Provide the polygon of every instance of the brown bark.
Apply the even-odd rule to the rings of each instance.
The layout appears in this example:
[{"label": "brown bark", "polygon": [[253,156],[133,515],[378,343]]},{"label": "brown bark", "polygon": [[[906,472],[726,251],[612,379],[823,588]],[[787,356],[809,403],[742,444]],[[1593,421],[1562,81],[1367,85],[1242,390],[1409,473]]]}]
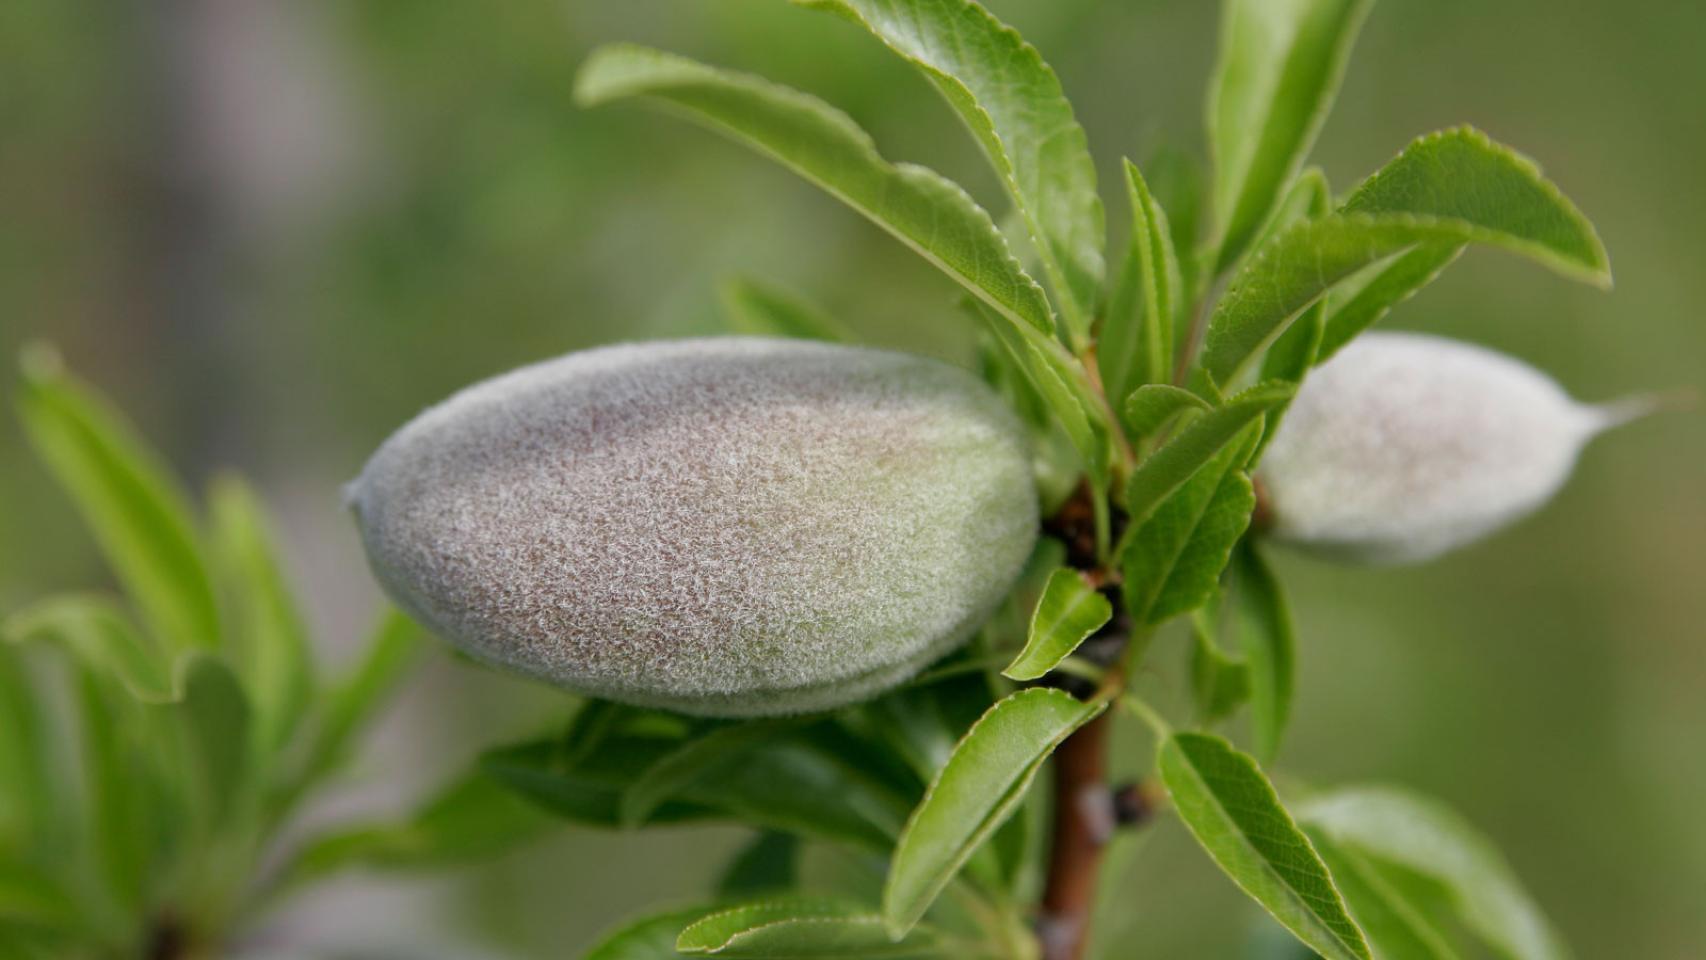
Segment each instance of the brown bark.
[{"label": "brown bark", "polygon": [[1106,712],[1067,738],[1054,754],[1054,802],[1052,843],[1038,932],[1045,960],[1080,960],[1084,956],[1095,902],[1103,851],[1116,825],[1113,797],[1107,782],[1107,759],[1111,718]]}]

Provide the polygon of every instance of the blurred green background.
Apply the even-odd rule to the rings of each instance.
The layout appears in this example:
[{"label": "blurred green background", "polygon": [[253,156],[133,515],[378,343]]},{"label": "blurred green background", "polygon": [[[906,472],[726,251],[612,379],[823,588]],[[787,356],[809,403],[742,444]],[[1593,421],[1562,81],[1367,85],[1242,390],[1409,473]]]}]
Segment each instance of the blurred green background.
[{"label": "blurred green background", "polygon": [[[997,186],[962,129],[927,85],[853,28],[775,0],[151,0],[8,0],[0,5],[0,355],[43,337],[117,401],[195,485],[227,464],[253,475],[272,501],[327,657],[343,662],[377,603],[337,490],[391,428],[460,385],[527,361],[597,343],[717,330],[716,281],[741,271],[809,294],[875,343],[964,359],[970,342],[949,282],[865,222],[782,170],[702,131],[639,109],[576,110],[568,93],[578,61],[600,41],[638,40],[770,75],[836,102],[872,131],[889,156],[935,165],[999,211]],[[1706,948],[1706,493],[1706,422],[1699,411],[1651,419],[1595,443],[1568,489],[1535,520],[1439,564],[1391,571],[1348,570],[1282,557],[1301,630],[1300,706],[1283,768],[1304,781],[1396,780],[1449,799],[1495,836],[1583,957],[1695,957]],[[1648,388],[1706,387],[1706,189],[1699,174],[1706,151],[1706,6],[1665,0],[1382,0],[1368,25],[1316,157],[1342,189],[1425,130],[1469,121],[1534,156],[1597,223],[1612,253],[1618,287],[1605,295],[1496,254],[1474,252],[1387,323],[1467,337],[1534,361],[1590,400]],[[299,900],[256,935],[255,950],[280,956],[567,957],[603,926],[649,901],[697,895],[741,832],[718,828],[620,837],[570,830],[538,848],[474,870],[425,878],[351,877]],[[1109,185],[1122,154],[1142,161],[1165,144],[1202,156],[1201,95],[1214,51],[1216,5],[1202,0],[990,0],[1061,72]],[[393,809],[488,745],[562,716],[565,698],[441,659],[396,712],[360,764],[363,788],[328,805],[326,818]],[[1166,823],[1113,890],[1105,957],[1228,958],[1246,951],[1255,922],[1241,897]],[[27,455],[15,418],[0,421],[0,608],[105,577],[69,506]],[[1181,687],[1182,646],[1160,645],[1149,682],[1163,692]],[[1117,191],[1106,190],[1116,242],[1128,215]],[[1126,766],[1141,766],[1141,737],[1131,736]]]}]

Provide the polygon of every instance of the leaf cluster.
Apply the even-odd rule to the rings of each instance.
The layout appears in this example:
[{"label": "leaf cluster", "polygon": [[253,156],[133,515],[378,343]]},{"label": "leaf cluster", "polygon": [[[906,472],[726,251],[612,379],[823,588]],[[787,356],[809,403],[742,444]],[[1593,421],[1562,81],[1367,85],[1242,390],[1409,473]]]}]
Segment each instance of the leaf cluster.
[{"label": "leaf cluster", "polygon": [[[344,768],[354,745],[419,658],[420,629],[395,611],[380,617],[358,662],[344,675],[326,677],[316,662],[303,618],[281,567],[269,517],[252,488],[233,474],[216,477],[200,510],[117,411],[63,370],[55,353],[37,346],[25,354],[17,408],[37,453],[76,506],[123,592],[52,596],[5,616],[0,635],[0,942],[22,957],[141,956],[160,941],[212,952],[305,874],[301,868],[326,861],[321,840],[296,853],[281,846],[281,833],[307,800]],[[467,823],[447,824],[430,812],[415,835],[387,837],[390,852],[441,847],[417,834],[437,830],[465,847],[472,842]],[[550,821],[489,783],[491,804],[540,829]],[[272,873],[264,866],[280,856],[294,864]]]},{"label": "leaf cluster", "polygon": [[[1110,257],[1094,162],[1061,84],[1036,49],[972,0],[795,0],[850,21],[918,70],[956,112],[993,167],[1013,207],[997,218],[941,173],[887,159],[851,118],[813,97],[770,81],[630,44],[600,48],[584,63],[575,92],[587,107],[633,99],[657,105],[754,148],[826,190],[949,276],[982,340],[979,369],[1031,427],[1051,530],[1009,602],[969,648],[907,688],[842,714],[785,724],[708,725],[600,704],[589,705],[567,734],[490,755],[486,770],[561,815],[587,823],[629,826],[723,817],[819,843],[888,855],[888,870],[877,902],[811,899],[780,871],[764,899],[659,914],[616,932],[590,956],[1032,956],[1039,947],[1028,930],[1040,843],[1025,833],[1033,781],[1058,745],[1108,710],[1130,709],[1156,738],[1156,779],[1212,861],[1305,946],[1326,957],[1455,956],[1450,936],[1462,924],[1509,957],[1561,957],[1562,948],[1481,841],[1451,816],[1399,792],[1357,789],[1323,793],[1290,811],[1260,765],[1277,757],[1293,701],[1295,630],[1282,586],[1258,542],[1259,493],[1251,478],[1264,446],[1308,372],[1433,279],[1471,244],[1506,249],[1578,281],[1609,285],[1608,259],[1590,224],[1532,162],[1469,127],[1424,135],[1339,198],[1307,159],[1334,100],[1370,0],[1228,0],[1206,107],[1211,163],[1200,198],[1172,164],[1159,191],[1133,161],[1122,164],[1129,242]],[[825,339],[846,339],[847,329],[799,297],[746,277],[729,283],[723,298],[735,329]],[[1196,713],[1181,731],[1126,690],[1160,630],[1188,620],[1187,670]],[[1212,731],[1247,708],[1253,756]],[[1412,822],[1427,840],[1383,842]],[[1484,907],[1495,888],[1506,908]]]}]

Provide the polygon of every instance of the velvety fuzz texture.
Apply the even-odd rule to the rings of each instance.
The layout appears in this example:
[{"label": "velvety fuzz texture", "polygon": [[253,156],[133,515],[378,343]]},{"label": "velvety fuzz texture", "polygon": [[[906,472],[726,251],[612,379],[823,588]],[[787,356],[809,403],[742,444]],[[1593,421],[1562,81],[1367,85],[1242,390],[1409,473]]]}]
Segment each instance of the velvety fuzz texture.
[{"label": "velvety fuzz texture", "polygon": [[891,686],[966,639],[1002,599],[1034,545],[1038,517],[1026,443],[1019,424],[985,385],[953,367],[907,354],[797,341],[726,338],[622,345],[568,355],[474,385],[415,418],[381,446],[348,491],[373,569],[388,593],[406,610],[476,657],[591,695],[706,715],[782,714],[839,706]]},{"label": "velvety fuzz texture", "polygon": [[1548,376],[1516,360],[1480,347],[1439,337],[1402,333],[1365,333],[1307,377],[1256,471],[1272,518],[1270,536],[1326,554],[1365,563],[1398,563],[1425,560],[1482,536],[1538,508],[1565,482],[1582,446],[1596,434],[1627,417],[1626,409],[1578,405]]}]

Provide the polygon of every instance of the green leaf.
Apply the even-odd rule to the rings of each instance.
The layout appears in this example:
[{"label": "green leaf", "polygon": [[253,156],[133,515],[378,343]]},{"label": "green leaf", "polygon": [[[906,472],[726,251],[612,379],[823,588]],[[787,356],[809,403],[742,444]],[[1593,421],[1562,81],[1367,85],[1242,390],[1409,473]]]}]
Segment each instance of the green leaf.
[{"label": "green leaf", "polygon": [[[566,767],[573,767],[593,756],[613,735],[653,735],[676,743],[683,742],[691,732],[693,720],[664,714],[605,700],[585,699],[575,713],[558,746],[557,760]],[[661,722],[666,716],[675,721],[674,727],[664,724],[653,725],[646,722],[655,715]]]},{"label": "green leaf", "polygon": [[154,454],[104,401],[63,372],[57,356],[42,347],[25,354],[18,407],[35,450],[74,500],[85,521],[154,637],[169,649],[216,648],[220,635],[217,603],[188,502]]},{"label": "green leaf", "polygon": [[1422,137],[1358,188],[1338,214],[1282,229],[1251,257],[1216,307],[1206,334],[1202,365],[1220,383],[1229,383],[1250,357],[1283,332],[1288,322],[1336,285],[1369,266],[1420,245],[1431,248],[1431,254],[1407,262],[1325,340],[1322,356],[1376,318],[1449,262],[1445,249],[1476,242],[1520,253],[1572,278],[1607,286],[1611,277],[1602,246],[1583,216],[1533,164],[1468,127]]},{"label": "green leaf", "polygon": [[314,693],[313,662],[306,629],[282,571],[269,520],[257,496],[242,479],[230,474],[215,478],[209,494],[210,517],[223,567],[233,583],[237,616],[233,651],[254,708],[257,746],[265,755],[280,749],[294,733]]},{"label": "green leaf", "polygon": [[749,278],[735,277],[727,280],[720,287],[721,303],[732,328],[743,335],[770,336],[847,343],[857,340],[844,326],[814,305],[784,290]]},{"label": "green leaf", "polygon": [[1252,704],[1251,721],[1257,756],[1267,763],[1275,757],[1289,718],[1294,684],[1295,643],[1291,615],[1280,582],[1254,544],[1246,540],[1233,554],[1235,628],[1249,672]]},{"label": "green leaf", "polygon": [[1329,960],[1371,960],[1368,947],[1338,893],[1324,864],[1283,806],[1255,761],[1216,735],[1184,732],[1175,734],[1162,744],[1158,759],[1159,771],[1181,819],[1218,866],[1240,887],[1304,943]]},{"label": "green leaf", "polygon": [[45,709],[26,664],[14,647],[0,643],[0,782],[7,786],[0,790],[0,866],[22,857],[24,851],[57,834],[50,825],[55,816],[63,812],[54,787]]},{"label": "green leaf", "polygon": [[[900,832],[908,802],[882,778],[861,769],[849,759],[803,734],[757,747],[742,762],[707,771],[675,799],[664,802],[649,818],[650,824],[712,819],[733,819],[757,826],[850,845],[874,852],[886,852]],[[597,749],[576,758],[560,739],[537,741],[492,752],[482,757],[482,767],[502,782],[559,816],[595,826],[614,827],[620,824],[619,808],[626,789],[650,767],[682,745],[685,737],[648,735],[638,731],[617,729],[604,736]]]},{"label": "green leaf", "polygon": [[[1303,311],[1268,348],[1263,358],[1260,376],[1262,381],[1300,383],[1318,360],[1323,342],[1326,300],[1319,299]],[[1277,431],[1279,421],[1289,406],[1288,402],[1270,411],[1264,445]]]},{"label": "green leaf", "polygon": [[926,685],[902,687],[866,705],[862,711],[873,733],[904,761],[917,777],[921,786],[933,780],[951,756],[959,740],[990,705],[993,698],[988,681],[981,670]]},{"label": "green leaf", "polygon": [[1097,716],[1106,705],[1082,702],[1061,691],[1043,688],[1023,689],[994,704],[966,734],[911,816],[895,850],[884,892],[883,917],[889,933],[897,938],[911,928],[981,844],[1012,814],[1047,757],[1067,736]]},{"label": "green leaf", "polygon": [[[1129,201],[1133,211],[1132,254],[1136,259],[1139,288],[1142,292],[1143,308],[1132,364],[1134,375],[1147,384],[1168,384],[1173,378],[1175,319],[1182,309],[1180,305],[1185,296],[1179,264],[1165,212],[1153,196],[1139,169],[1127,159],[1125,166]],[[1123,396],[1131,382],[1127,377],[1116,384],[1105,384],[1112,396]]]},{"label": "green leaf", "polygon": [[681,799],[707,805],[752,824],[881,851],[887,850],[901,832],[909,799],[894,790],[884,778],[858,766],[852,759],[805,736],[768,744],[754,751],[741,763],[715,770],[694,783]]},{"label": "green leaf", "polygon": [[1421,905],[1408,898],[1403,890],[1383,876],[1376,865],[1360,854],[1340,847],[1318,830],[1306,830],[1313,845],[1329,868],[1336,885],[1376,956],[1383,960],[1457,960],[1458,954]]},{"label": "green leaf", "polygon": [[[912,777],[906,784],[905,794],[915,802],[947,763],[966,731],[982,716],[994,699],[986,666],[977,665],[975,655],[967,651],[946,660],[937,670],[969,669],[926,682],[916,682],[892,692],[843,717],[841,721],[877,743],[906,766]],[[1025,842],[1023,818],[1012,818],[996,832],[993,842],[976,852],[966,868],[972,880],[993,888],[1004,888],[1011,882],[1015,865],[1008,855]],[[1034,591],[1024,586],[1032,578],[1029,563],[1008,603],[1028,602],[1032,607],[1041,594],[1041,577]],[[1045,572],[1064,559],[1064,550],[1053,540],[1058,551],[1039,546],[1031,561],[1048,560]]]},{"label": "green leaf", "polygon": [[1141,379],[1138,373],[1140,342],[1147,332],[1148,318],[1143,301],[1141,256],[1134,237],[1117,261],[1117,270],[1112,280],[1102,318],[1096,330],[1095,355],[1098,373],[1106,395],[1115,398],[1128,394]]},{"label": "green leaf", "polygon": [[630,97],[649,97],[686,112],[691,117],[762,151],[838,198],[905,243],[1007,319],[1046,333],[1053,331],[1052,316],[1044,292],[1021,268],[991,219],[958,185],[921,166],[889,163],[878,154],[868,135],[844,114],[813,97],[755,77],[716,69],[681,57],[632,45],[612,45],[595,50],[580,70],[575,93],[579,104],[592,106]]},{"label": "green leaf", "polygon": [[714,913],[695,922],[682,931],[676,943],[677,951],[690,956],[714,956],[746,960],[806,960],[810,958],[841,958],[859,960],[866,958],[924,958],[946,956],[935,932],[921,926],[902,939],[889,937],[881,917],[855,905],[832,901],[797,898],[786,898],[741,906]]},{"label": "green leaf", "polygon": [[1174,418],[1183,413],[1210,410],[1210,404],[1193,392],[1165,384],[1145,384],[1133,392],[1126,401],[1125,412],[1126,423],[1133,435],[1147,438],[1157,436]]},{"label": "green leaf", "polygon": [[1112,618],[1113,610],[1107,598],[1089,583],[1081,572],[1070,568],[1061,568],[1052,574],[1034,613],[1026,646],[1002,673],[1011,679],[1022,681],[1035,680],[1046,674],[1072,653],[1087,638]]},{"label": "green leaf", "polygon": [[1311,309],[1325,309],[1326,313],[1319,336],[1319,342],[1309,363],[1323,363],[1358,334],[1380,320],[1394,307],[1437,278],[1462,252],[1464,245],[1452,242],[1421,243],[1341,283]]},{"label": "green leaf", "polygon": [[1017,362],[993,332],[980,328],[986,320],[980,311],[972,310],[973,318],[978,324],[978,369],[980,376],[1002,396],[1034,434],[1045,433],[1052,422],[1046,403],[1033,386],[1029,373],[1018,366]]},{"label": "green leaf", "polygon": [[676,796],[707,771],[724,764],[738,764],[756,747],[800,726],[801,721],[795,718],[753,720],[719,727],[688,741],[650,766],[625,790],[619,813],[624,826],[633,827],[641,824],[666,801]]},{"label": "green leaf", "polygon": [[1222,651],[1215,640],[1218,618],[1209,612],[1213,604],[1195,612],[1192,621],[1193,641],[1190,660],[1193,694],[1199,719],[1206,724],[1213,724],[1228,716],[1250,698],[1250,670],[1246,664]]},{"label": "green leaf", "polygon": [[761,832],[731,860],[717,884],[718,895],[726,897],[742,897],[776,892],[790,888],[797,882],[797,866],[800,844],[797,838],[790,834],[767,830]]},{"label": "green leaf", "polygon": [[[1304,311],[1267,350],[1263,358],[1260,377],[1261,381],[1280,381],[1300,383],[1316,360],[1319,352],[1326,306],[1324,297]],[[1257,244],[1263,247],[1274,233],[1298,221],[1323,217],[1331,211],[1331,196],[1326,177],[1319,168],[1310,167],[1300,175],[1279,205]],[[1268,413],[1265,435],[1252,461],[1252,466],[1274,434],[1290,403],[1279,404]]]},{"label": "green leaf", "polygon": [[1332,211],[1331,190],[1324,172],[1318,167],[1311,166],[1301,171],[1276,204],[1253,246],[1259,248],[1264,245],[1278,232],[1300,221],[1325,216]]},{"label": "green leaf", "polygon": [[115,683],[139,702],[154,704],[173,702],[181,698],[181,691],[176,689],[169,665],[114,602],[95,596],[67,595],[46,599],[8,618],[0,629],[8,643],[51,642],[62,645],[83,665]]},{"label": "green leaf", "polygon": [[[1533,219],[1521,232],[1535,247],[1530,253],[1602,286],[1610,283],[1608,257],[1590,222],[1525,158],[1491,141],[1478,130],[1465,127],[1433,134],[1416,141],[1395,160],[1358,189],[1347,202],[1347,209],[1420,213],[1459,218],[1485,218],[1477,194],[1510,198],[1503,202],[1528,210]],[[1327,299],[1328,315],[1317,362],[1326,360],[1351,339],[1439,275],[1463,251],[1462,243],[1441,242],[1418,245],[1339,285]]]},{"label": "green leaf", "polygon": [[110,701],[127,696],[111,680],[86,667],[77,671],[77,691],[81,717],[83,785],[83,819],[93,875],[99,877],[107,894],[126,916],[141,913],[159,833],[166,827],[164,811],[150,808],[157,772],[147,765],[151,754],[141,750],[130,729],[140,719],[138,711],[116,709],[127,705]]},{"label": "green leaf", "polygon": [[1232,264],[1268,218],[1279,195],[1296,174],[1325,121],[1343,75],[1356,36],[1373,0],[1229,0],[1224,9],[1219,60],[1209,94],[1208,133],[1214,164],[1214,201],[1218,239],[1216,273]]},{"label": "green leaf", "polygon": [[1055,74],[1025,39],[971,0],[794,0],[802,5],[833,11],[865,26],[891,49],[925,73],[974,134],[1014,200],[1076,340],[1085,339],[1104,278],[1104,211],[1096,189],[1096,172],[1085,136]]},{"label": "green leaf", "polygon": [[1428,220],[1400,214],[1378,216],[1341,214],[1295,224],[1277,234],[1266,246],[1254,254],[1217,304],[1205,334],[1201,365],[1218,383],[1233,380],[1255,354],[1283,333],[1288,323],[1327,292],[1333,285],[1370,264],[1423,242],[1466,242],[1473,230],[1461,222]]},{"label": "green leaf", "polygon": [[1458,815],[1434,801],[1390,787],[1362,786],[1337,789],[1312,797],[1298,808],[1300,820],[1318,829],[1343,848],[1396,864],[1438,881],[1447,888],[1464,923],[1504,957],[1514,960],[1560,960],[1570,953],[1495,848]]},{"label": "green leaf", "polygon": [[676,940],[682,930],[696,920],[716,910],[716,905],[706,904],[651,913],[626,923],[602,937],[587,953],[583,954],[581,960],[672,960],[684,956],[675,949]]},{"label": "green leaf", "polygon": [[422,648],[423,630],[401,612],[387,608],[372,633],[362,659],[351,673],[326,694],[306,769],[308,779],[317,778],[343,762],[351,739],[363,731],[400,683],[404,675],[417,661]]},{"label": "green leaf", "polygon": [[200,811],[208,823],[218,823],[231,811],[249,773],[252,712],[247,696],[232,670],[223,661],[197,653],[178,662],[175,682],[183,692],[181,701],[161,708],[170,711],[182,727]]},{"label": "green leaf", "polygon": [[[1178,254],[1181,277],[1179,305],[1183,308],[1190,303],[1194,294],[1200,293],[1203,283],[1199,273],[1207,266],[1199,252],[1199,240],[1207,193],[1205,172],[1198,158],[1171,144],[1164,142],[1149,154],[1142,166],[1150,189],[1160,208],[1165,210],[1173,247]],[[1190,309],[1179,309],[1175,315],[1174,344],[1180,346],[1188,342],[1192,318]]]},{"label": "green leaf", "polygon": [[[572,764],[562,742],[556,739],[530,742],[487,752],[481,759],[480,768],[504,785],[555,816],[593,827],[614,828],[619,825],[618,809],[624,789],[651,763],[665,755],[677,742],[611,735],[603,740],[603,748]],[[652,823],[703,821],[728,815],[702,803],[670,801],[652,815]]]},{"label": "green leaf", "polygon": [[1122,554],[1123,598],[1134,623],[1153,626],[1203,605],[1213,594],[1232,548],[1248,526],[1255,502],[1252,485],[1240,466],[1248,459],[1256,434],[1252,423],[1238,442],[1228,444],[1220,454],[1156,507],[1147,520],[1128,529],[1127,544]]},{"label": "green leaf", "polygon": [[1288,401],[1295,391],[1295,385],[1284,383],[1264,383],[1252,387],[1197,417],[1140,463],[1129,478],[1125,492],[1125,510],[1133,523],[1142,523],[1164,501],[1230,447],[1235,445],[1245,430],[1276,405]]},{"label": "green leaf", "polygon": [[1023,897],[1022,887],[1032,881],[1034,874],[1040,883],[1042,844],[1046,842],[1046,829],[1039,821],[1042,804],[1035,795],[1023,796],[1014,814],[994,834],[984,849],[975,854],[967,868],[968,874],[983,882],[978,871],[981,857],[987,854],[994,868],[994,889],[1003,895]]},{"label": "green leaf", "polygon": [[1109,468],[1111,428],[1084,378],[1083,369],[1063,352],[1057,343],[1032,331],[1000,322],[980,303],[973,303],[974,311],[1007,350],[1017,366],[1024,371],[1067,435],[1083,463],[1094,485],[1104,489]]},{"label": "green leaf", "polygon": [[417,871],[472,863],[494,858],[539,838],[558,825],[555,819],[486,774],[476,771],[451,784],[403,821],[340,828],[307,842],[288,869],[286,884],[299,885],[351,867]]},{"label": "green leaf", "polygon": [[1607,252],[1588,219],[1545,177],[1536,163],[1474,128],[1463,126],[1422,136],[1353,191],[1343,206],[1344,213],[1405,213],[1463,222],[1497,234],[1497,243],[1573,278],[1609,289],[1612,277]]},{"label": "green leaf", "polygon": [[52,931],[73,930],[82,925],[84,920],[77,901],[49,874],[22,860],[0,857],[0,930],[8,933],[22,929],[36,929]]}]

